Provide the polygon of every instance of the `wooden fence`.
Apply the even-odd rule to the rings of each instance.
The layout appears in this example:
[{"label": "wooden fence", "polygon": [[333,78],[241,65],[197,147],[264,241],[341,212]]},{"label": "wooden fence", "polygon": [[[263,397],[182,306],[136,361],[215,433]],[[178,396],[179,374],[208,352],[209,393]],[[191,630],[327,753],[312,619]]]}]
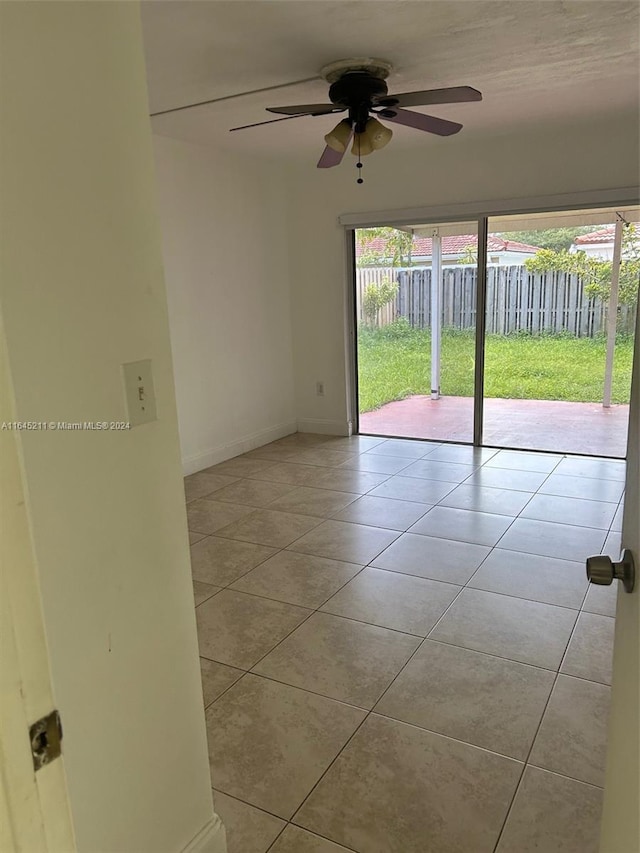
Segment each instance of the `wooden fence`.
[{"label": "wooden fence", "polygon": [[[531,273],[522,265],[508,266],[490,266],[487,270],[487,333],[507,334],[520,331],[532,334],[566,332],[579,337],[589,337],[606,332],[607,304],[599,299],[586,296],[580,276],[563,272]],[[384,281],[398,281],[399,287],[396,299],[378,312],[375,325],[384,326],[403,316],[413,327],[424,328],[431,325],[431,268],[399,269],[373,268],[358,268],[356,294],[358,318],[361,323],[369,322],[363,311],[363,295],[368,284],[378,285]],[[476,316],[475,300],[477,275],[476,266],[455,265],[443,267],[442,326],[459,329],[474,328]],[[636,306],[620,305],[619,310],[618,330],[625,332],[634,332]]]}]

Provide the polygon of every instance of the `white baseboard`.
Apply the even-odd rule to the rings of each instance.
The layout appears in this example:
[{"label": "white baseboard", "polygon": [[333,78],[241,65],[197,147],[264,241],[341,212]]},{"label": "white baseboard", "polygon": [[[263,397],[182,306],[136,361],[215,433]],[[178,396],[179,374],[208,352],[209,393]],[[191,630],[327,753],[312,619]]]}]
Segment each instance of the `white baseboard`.
[{"label": "white baseboard", "polygon": [[182,850],[181,853],[227,853],[226,835],[224,826],[219,816],[215,814],[211,819]]},{"label": "white baseboard", "polygon": [[228,443],[220,445],[203,453],[182,459],[183,476],[194,473],[252,450],[296,432],[298,427],[295,421],[289,421],[240,438]]},{"label": "white baseboard", "polygon": [[299,432],[313,433],[330,435],[345,436],[350,436],[349,421],[337,421],[321,419],[302,419],[297,421],[297,428]]}]

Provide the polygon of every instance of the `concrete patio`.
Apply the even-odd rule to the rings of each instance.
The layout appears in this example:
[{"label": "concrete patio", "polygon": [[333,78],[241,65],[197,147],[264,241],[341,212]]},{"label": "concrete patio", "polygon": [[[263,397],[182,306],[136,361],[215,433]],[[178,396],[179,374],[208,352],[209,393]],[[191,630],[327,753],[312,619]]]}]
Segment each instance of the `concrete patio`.
[{"label": "concrete patio", "polygon": [[[600,403],[591,403],[509,399],[485,399],[483,444],[494,446],[625,458],[628,426],[629,405],[615,405],[605,410]],[[427,396],[416,395],[401,401],[388,403],[377,410],[360,414],[359,429],[361,433],[460,442],[473,442],[473,399],[469,397],[442,397],[436,401]]]}]

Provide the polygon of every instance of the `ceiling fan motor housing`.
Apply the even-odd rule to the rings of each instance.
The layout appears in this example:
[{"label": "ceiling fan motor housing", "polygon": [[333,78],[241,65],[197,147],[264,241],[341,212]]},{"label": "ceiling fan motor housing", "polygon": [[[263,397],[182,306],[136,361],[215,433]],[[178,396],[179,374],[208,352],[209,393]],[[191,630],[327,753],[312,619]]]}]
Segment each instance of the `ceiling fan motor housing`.
[{"label": "ceiling fan motor housing", "polygon": [[354,71],[346,73],[330,86],[329,95],[331,102],[349,110],[349,118],[355,124],[354,132],[363,132],[374,100],[385,96],[388,91],[385,81],[364,71]]}]

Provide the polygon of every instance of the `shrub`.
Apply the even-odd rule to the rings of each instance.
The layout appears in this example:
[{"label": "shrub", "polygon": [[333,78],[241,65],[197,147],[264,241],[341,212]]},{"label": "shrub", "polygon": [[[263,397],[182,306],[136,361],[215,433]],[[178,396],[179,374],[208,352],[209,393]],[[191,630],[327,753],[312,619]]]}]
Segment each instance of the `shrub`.
[{"label": "shrub", "polygon": [[398,283],[385,278],[380,284],[370,283],[365,287],[362,300],[362,307],[368,324],[373,325],[377,322],[379,311],[391,302],[396,297],[399,287]]}]

